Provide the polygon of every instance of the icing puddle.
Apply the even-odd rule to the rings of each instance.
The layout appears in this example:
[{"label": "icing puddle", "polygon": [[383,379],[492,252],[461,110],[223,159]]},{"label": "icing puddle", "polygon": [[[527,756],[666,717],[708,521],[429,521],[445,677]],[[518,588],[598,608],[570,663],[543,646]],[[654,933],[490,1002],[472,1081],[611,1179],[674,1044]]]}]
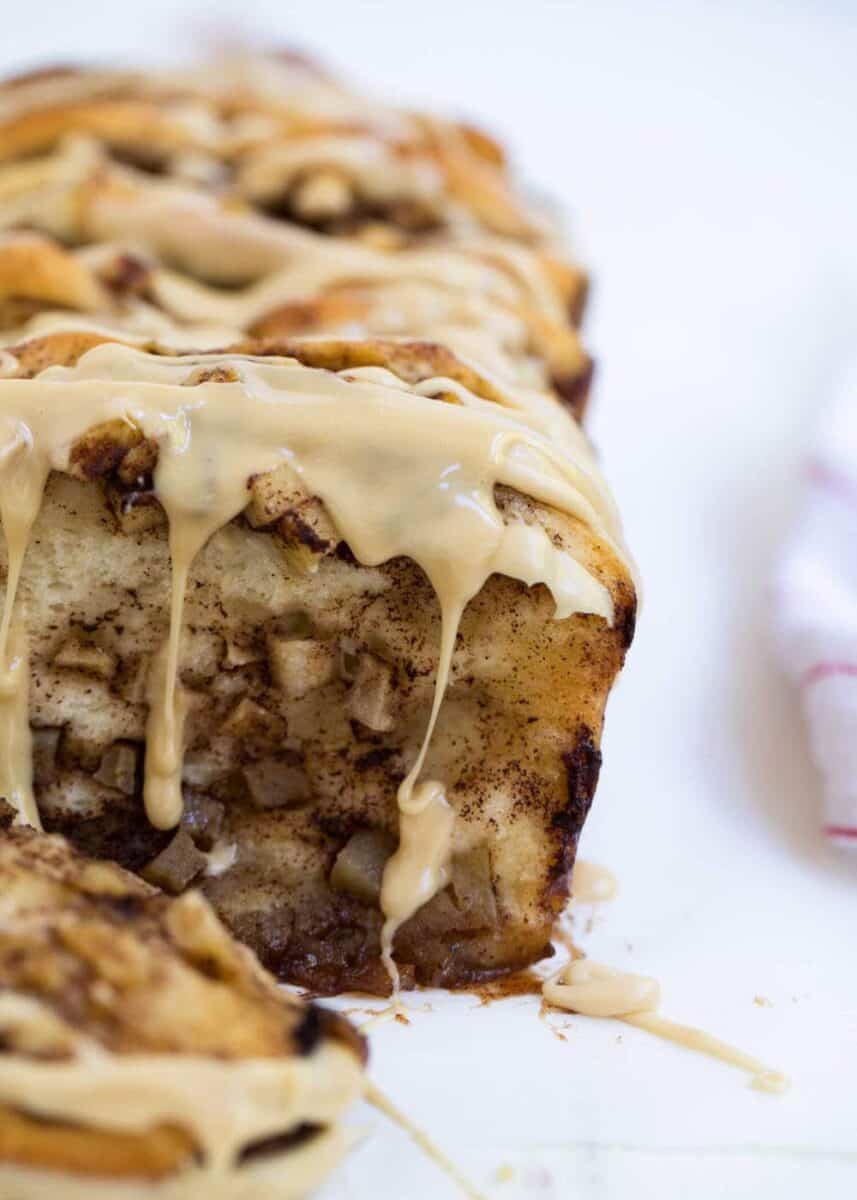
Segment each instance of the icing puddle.
[{"label": "icing puddle", "polygon": [[620,971],[585,958],[572,961],[543,983],[545,1003],[553,1008],[584,1016],[616,1019],[690,1050],[743,1070],[751,1076],[751,1086],[757,1090],[778,1095],[789,1089],[789,1078],[753,1056],[701,1029],[669,1020],[657,1011],[660,1004],[660,986],[653,978]]},{"label": "icing puddle", "polygon": [[[546,975],[543,968],[531,968],[460,990],[477,997],[479,1009],[514,998],[541,997],[539,1016],[559,1040],[564,1042],[575,1021],[569,1019],[559,1026],[555,1021],[561,1014],[620,1021],[684,1048],[742,1070],[750,1076],[752,1088],[770,1094],[782,1094],[791,1086],[787,1076],[737,1047],[697,1027],[674,1021],[660,1014],[661,987],[655,978],[619,970],[586,957],[576,944],[568,927],[559,922],[553,939],[567,951],[568,958],[558,971]],[[619,891],[616,879],[606,868],[580,860],[575,866],[572,888],[572,903],[593,904],[613,899]],[[410,1026],[409,1014],[415,1011],[404,1004],[399,993],[381,1012],[374,1011],[364,1030],[392,1020]],[[432,1011],[429,1004],[420,1011]]]},{"label": "icing puddle", "polygon": [[[788,1077],[753,1056],[699,1028],[670,1020],[660,1014],[661,988],[657,980],[647,976],[622,971],[583,956],[566,929],[559,926],[557,940],[569,951],[569,959],[559,970],[543,980],[531,975],[531,982],[544,995],[540,1015],[546,1019],[550,1012],[567,1012],[575,1015],[619,1020],[684,1048],[738,1068],[750,1075],[752,1088],[775,1095],[785,1092],[790,1086]],[[580,860],[573,869],[572,902],[591,904],[613,899],[618,893],[618,882],[608,869]],[[559,1029],[551,1028],[562,1041],[570,1024]]]}]

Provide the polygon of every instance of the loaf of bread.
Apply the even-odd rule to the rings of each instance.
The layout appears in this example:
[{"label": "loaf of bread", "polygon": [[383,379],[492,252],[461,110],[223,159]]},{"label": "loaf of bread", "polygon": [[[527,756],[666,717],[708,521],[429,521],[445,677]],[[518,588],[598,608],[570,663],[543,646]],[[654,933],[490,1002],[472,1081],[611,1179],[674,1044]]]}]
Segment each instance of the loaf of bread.
[{"label": "loaf of bread", "polygon": [[391,978],[454,986],[514,969],[549,954],[552,925],[566,902],[577,840],[597,782],[605,702],[634,632],[635,584],[614,505],[581,425],[592,366],[578,335],[586,275],[567,263],[553,219],[519,198],[497,144],[472,128],[388,109],[355,96],[305,61],[283,56],[179,73],[48,72],[8,82],[0,100],[0,508],[5,536],[5,599],[0,646],[0,790],[26,821],[63,834],[86,853],[115,860],[173,894],[199,886],[231,928],[280,976],[321,991],[389,989]]}]

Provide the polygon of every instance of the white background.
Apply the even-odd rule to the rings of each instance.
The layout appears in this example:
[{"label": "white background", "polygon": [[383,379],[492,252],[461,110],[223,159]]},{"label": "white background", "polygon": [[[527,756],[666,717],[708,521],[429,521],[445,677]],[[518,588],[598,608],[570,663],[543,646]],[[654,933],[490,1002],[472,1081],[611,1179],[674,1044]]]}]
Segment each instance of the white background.
[{"label": "white background", "polygon": [[[660,976],[666,1012],[737,1042],[794,1076],[792,1091],[781,1099],[752,1092],[740,1073],[662,1044],[629,1027],[569,1018],[562,1043],[525,998],[477,1010],[474,998],[416,997],[411,1028],[388,1024],[373,1034],[374,1077],[498,1200],[577,1198],[854,1196],[857,1180],[857,862],[825,848],[817,833],[818,786],[807,756],[796,700],[770,658],[767,586],[775,553],[797,495],[801,457],[816,412],[857,341],[857,166],[857,5],[853,3],[577,3],[357,2],[207,4],[9,3],[0,54],[8,63],[108,54],[181,55],[239,30],[309,47],[380,93],[480,119],[506,138],[525,177],[567,201],[579,249],[598,281],[587,330],[601,360],[593,425],[646,581],[645,606],[629,665],[610,706],[602,785],[583,843],[584,856],[609,863],[622,879],[621,899],[578,927],[581,944],[604,960]],[[337,1200],[442,1200],[456,1192],[403,1138],[367,1112],[371,1135],[327,1194]],[[515,1168],[511,1182],[494,1179],[501,1164]]]}]

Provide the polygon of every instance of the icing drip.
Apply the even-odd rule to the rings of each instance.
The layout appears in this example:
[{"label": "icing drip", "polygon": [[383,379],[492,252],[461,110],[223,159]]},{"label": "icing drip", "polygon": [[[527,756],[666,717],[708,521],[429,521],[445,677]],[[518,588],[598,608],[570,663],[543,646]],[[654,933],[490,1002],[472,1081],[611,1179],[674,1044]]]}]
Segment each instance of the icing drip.
[{"label": "icing drip", "polygon": [[28,427],[14,424],[9,439],[0,452],[0,512],[7,551],[7,577],[0,631],[0,794],[17,812],[19,822],[41,828],[32,786],[32,752],[28,710],[29,670],[26,632],[22,625],[13,631],[13,619],[21,571],[32,528],[39,511],[48,472],[48,460],[40,447],[34,447]]},{"label": "icing drip", "polygon": [[448,867],[454,822],[454,813],[447,800],[443,785],[435,781],[428,781],[411,788],[406,797],[399,791],[399,847],[386,864],[382,883],[381,906],[385,919],[382,931],[382,959],[392,981],[394,994],[399,991],[399,974],[393,958],[393,941],[400,926],[447,884],[449,878]]},{"label": "icing drip", "polygon": [[446,885],[454,819],[442,783],[430,781],[417,785],[425,760],[446,690],[458,628],[465,604],[475,592],[464,597],[456,596],[450,583],[441,591],[435,581],[441,606],[441,641],[432,707],[428,723],[416,761],[400,786],[397,797],[400,814],[400,845],[386,865],[382,881],[381,906],[385,919],[382,931],[382,959],[391,979],[395,996],[398,992],[399,978],[393,957],[393,945],[396,932],[418,909]]},{"label": "icing drip", "polygon": [[482,1193],[478,1192],[470,1182],[425,1133],[407,1117],[381,1092],[373,1084],[369,1084],[366,1093],[366,1100],[403,1130],[429,1159],[435,1163],[456,1185],[469,1200],[486,1200]]},{"label": "icing drip", "polygon": [[789,1087],[789,1079],[785,1074],[770,1068],[756,1058],[700,1029],[671,1021],[655,1012],[640,1012],[624,1016],[626,1022],[669,1041],[735,1066],[751,1075],[753,1089],[776,1094],[784,1093]]},{"label": "icing drip", "polygon": [[153,659],[147,686],[149,710],[147,721],[144,781],[144,804],[148,819],[156,828],[170,829],[180,822],[183,810],[181,781],[183,761],[182,751],[185,719],[187,714],[187,697],[178,678],[178,655],[180,640],[180,624],[186,587],[187,565],[179,572],[173,558],[173,574],[169,632],[167,640]]},{"label": "icing drip", "polygon": [[[182,741],[188,702],[178,679],[182,617],[189,573],[194,558],[213,534],[241,511],[246,503],[246,482],[238,477],[224,478],[216,474],[214,450],[206,443],[204,433],[194,435],[186,414],[182,412],[168,422],[166,435],[160,439],[158,464],[154,478],[155,490],[168,516],[172,579],[169,632],[167,642],[156,661],[149,689],[150,712],[147,727],[144,799],[148,818],[155,827],[168,830],[179,823],[182,815]],[[191,448],[191,436],[202,437],[202,445]]]},{"label": "icing drip", "polygon": [[[32,740],[28,718],[29,664],[25,634],[17,630],[15,638],[4,640],[3,668],[0,677],[0,794],[17,812],[16,822],[42,828],[32,786]],[[5,656],[10,647],[13,651],[10,659]]]},{"label": "icing drip", "polygon": [[[442,618],[441,645],[431,713],[417,759],[399,789],[397,798],[400,812],[400,845],[386,865],[382,884],[381,905],[385,920],[382,930],[382,956],[396,996],[400,978],[392,955],[396,932],[417,910],[447,885],[454,819],[442,784],[434,780],[417,785],[446,692],[458,630],[465,605],[478,592],[491,573],[507,574],[530,585],[540,582],[547,585],[555,598],[557,618],[564,618],[576,611],[599,611],[600,585],[577,563],[567,555],[558,555],[541,526],[503,525],[493,553],[470,589],[463,588],[460,563],[452,576],[445,560],[435,563],[422,562],[439,596]],[[506,451],[515,445],[514,435],[501,435],[492,449],[496,459],[506,461]],[[582,500],[578,505],[593,521],[597,521],[595,510]]]}]

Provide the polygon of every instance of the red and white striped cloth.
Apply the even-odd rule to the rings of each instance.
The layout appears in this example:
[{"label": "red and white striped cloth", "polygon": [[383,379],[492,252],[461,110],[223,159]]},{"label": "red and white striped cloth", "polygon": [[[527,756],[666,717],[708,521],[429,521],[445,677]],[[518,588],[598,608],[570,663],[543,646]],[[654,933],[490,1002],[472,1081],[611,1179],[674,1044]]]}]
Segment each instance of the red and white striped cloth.
[{"label": "red and white striped cloth", "polygon": [[799,516],[779,564],[775,592],[775,616],[778,642],[782,660],[801,688],[813,753],[824,779],[823,828],[830,839],[857,851],[857,363],[836,392],[833,403],[825,413],[815,449],[807,465],[807,485]]}]

